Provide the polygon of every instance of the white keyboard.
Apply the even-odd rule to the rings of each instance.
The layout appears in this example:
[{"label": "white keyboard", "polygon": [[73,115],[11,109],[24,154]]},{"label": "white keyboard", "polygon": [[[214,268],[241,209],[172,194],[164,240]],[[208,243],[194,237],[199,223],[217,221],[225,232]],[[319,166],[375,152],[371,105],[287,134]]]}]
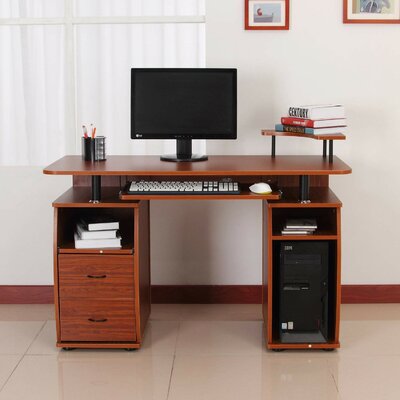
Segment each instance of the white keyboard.
[{"label": "white keyboard", "polygon": [[215,181],[134,181],[129,185],[128,194],[164,194],[168,195],[173,194],[187,195],[194,194],[240,194],[240,187],[237,182]]}]

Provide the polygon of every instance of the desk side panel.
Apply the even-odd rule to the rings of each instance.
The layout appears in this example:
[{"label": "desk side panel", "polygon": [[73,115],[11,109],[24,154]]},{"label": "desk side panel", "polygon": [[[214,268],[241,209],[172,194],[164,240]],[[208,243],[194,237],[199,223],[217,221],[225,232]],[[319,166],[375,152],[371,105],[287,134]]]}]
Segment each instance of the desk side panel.
[{"label": "desk side panel", "polygon": [[139,208],[135,210],[135,267],[137,279],[136,286],[138,296],[136,296],[136,306],[137,310],[140,310],[139,317],[138,341],[142,342],[145,329],[151,310],[151,290],[150,286],[151,282],[150,267],[150,226],[149,215],[150,211],[149,206],[149,201],[140,201]]},{"label": "desk side panel", "polygon": [[53,237],[53,259],[54,293],[54,301],[55,313],[56,325],[57,343],[61,342],[60,318],[59,309],[59,296],[58,273],[58,246],[57,246],[59,234],[58,213],[58,208],[54,207],[54,214]]},{"label": "desk side panel", "polygon": [[263,209],[262,210],[262,261],[262,309],[264,324],[265,341],[268,343],[268,337],[271,330],[271,314],[269,311],[269,292],[268,288],[269,278],[269,265],[271,261],[270,259],[271,235],[269,224],[269,210],[267,201],[263,201],[262,204]]}]

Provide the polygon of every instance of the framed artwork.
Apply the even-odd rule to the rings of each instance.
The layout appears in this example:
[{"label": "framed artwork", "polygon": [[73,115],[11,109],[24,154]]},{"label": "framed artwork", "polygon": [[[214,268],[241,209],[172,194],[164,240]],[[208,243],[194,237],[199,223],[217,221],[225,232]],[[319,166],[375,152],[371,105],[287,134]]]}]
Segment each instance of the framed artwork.
[{"label": "framed artwork", "polygon": [[400,24],[400,0],[343,0],[343,23],[392,23]]},{"label": "framed artwork", "polygon": [[289,30],[289,0],[245,0],[245,30]]}]

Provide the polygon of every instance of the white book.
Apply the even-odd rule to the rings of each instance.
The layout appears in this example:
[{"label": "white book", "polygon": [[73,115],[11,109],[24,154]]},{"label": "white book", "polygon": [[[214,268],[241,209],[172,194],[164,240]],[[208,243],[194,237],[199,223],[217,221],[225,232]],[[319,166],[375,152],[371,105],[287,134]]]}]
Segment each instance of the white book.
[{"label": "white book", "polygon": [[317,128],[313,129],[313,134],[316,135],[327,135],[342,134],[346,134],[347,132],[347,128],[345,127],[327,127],[325,128]]},{"label": "white book", "polygon": [[336,127],[342,127],[347,125],[346,119],[344,118],[336,118],[334,119],[326,119],[314,120],[313,125],[314,123],[314,128]]},{"label": "white book", "polygon": [[312,232],[316,230],[318,228],[313,227],[309,228],[307,227],[295,228],[287,227],[283,227],[283,230],[288,231],[297,231],[299,230],[304,231],[308,231]]},{"label": "white book", "polygon": [[311,229],[309,228],[316,229],[317,227],[317,223],[315,218],[299,218],[297,219],[287,219],[286,222],[285,229],[301,229],[299,230],[306,229]]},{"label": "white book", "polygon": [[83,224],[79,223],[77,223],[76,229],[80,239],[110,239],[117,238],[118,229],[111,230],[108,230],[90,231],[84,228]]},{"label": "white book", "polygon": [[289,108],[288,115],[291,117],[293,117],[316,120],[319,119],[324,119],[345,118],[345,110],[343,105],[337,104],[327,104],[323,105],[314,105],[294,106]]},{"label": "white book", "polygon": [[75,248],[78,249],[83,249],[104,248],[121,248],[121,237],[119,237],[112,239],[80,239],[78,233],[75,233],[74,236],[75,244]]},{"label": "white book", "polygon": [[309,235],[313,234],[314,231],[302,230],[282,230],[281,234],[284,235]]},{"label": "white book", "polygon": [[85,229],[89,231],[110,230],[118,230],[119,228],[119,222],[112,218],[108,216],[102,215],[104,216],[92,217],[85,217],[81,219],[81,222]]}]

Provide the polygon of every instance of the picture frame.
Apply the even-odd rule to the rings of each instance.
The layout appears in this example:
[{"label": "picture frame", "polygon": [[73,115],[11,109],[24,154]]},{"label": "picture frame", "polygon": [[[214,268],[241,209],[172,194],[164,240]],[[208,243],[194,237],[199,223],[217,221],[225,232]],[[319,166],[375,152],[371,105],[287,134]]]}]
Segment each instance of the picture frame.
[{"label": "picture frame", "polygon": [[343,0],[343,23],[391,24],[400,24],[400,0]]},{"label": "picture frame", "polygon": [[289,30],[289,13],[290,9],[289,4],[289,0],[244,0],[245,13],[245,30]]}]

